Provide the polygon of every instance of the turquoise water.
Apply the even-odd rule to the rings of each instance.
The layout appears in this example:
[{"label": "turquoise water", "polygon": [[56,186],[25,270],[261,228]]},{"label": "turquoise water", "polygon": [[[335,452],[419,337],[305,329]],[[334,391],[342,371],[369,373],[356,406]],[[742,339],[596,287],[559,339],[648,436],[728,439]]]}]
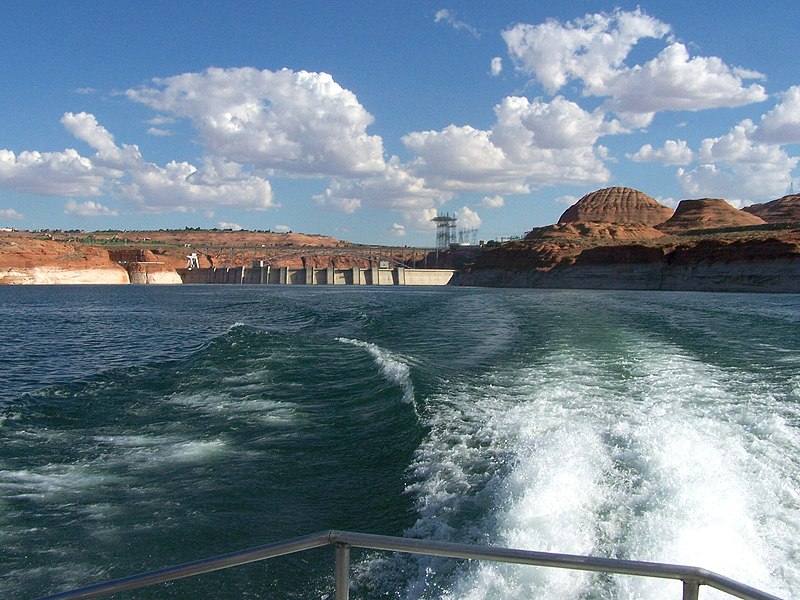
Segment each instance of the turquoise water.
[{"label": "turquoise water", "polygon": [[[787,598],[800,596],[800,296],[427,288],[324,288],[253,286],[0,288],[0,596],[26,598],[330,528],[699,565]],[[676,598],[681,593],[674,583],[353,551],[354,598]],[[142,598],[324,598],[332,595],[332,551],[321,550],[118,596]],[[725,597],[704,590],[703,598]]]}]

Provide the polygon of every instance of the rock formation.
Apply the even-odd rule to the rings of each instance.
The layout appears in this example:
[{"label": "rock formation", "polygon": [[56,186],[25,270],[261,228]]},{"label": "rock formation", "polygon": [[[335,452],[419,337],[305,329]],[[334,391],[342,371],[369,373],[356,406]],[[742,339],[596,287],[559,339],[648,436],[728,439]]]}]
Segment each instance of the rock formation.
[{"label": "rock formation", "polygon": [[[750,212],[739,211],[722,199],[684,200],[670,219],[662,220],[672,212],[647,196],[629,188],[608,188],[586,196],[564,213],[558,224],[534,229],[523,240],[513,241],[485,251],[456,276],[455,285],[551,288],[800,292],[800,225],[777,229],[760,227],[766,222]],[[775,201],[784,213],[797,202],[797,197]]]},{"label": "rock formation", "polygon": [[71,267],[0,267],[0,285],[48,285],[55,284],[60,285],[83,284],[101,285],[116,284],[128,284],[130,280],[127,272],[122,267],[110,267],[106,268],[98,267],[85,268]]},{"label": "rock formation", "polygon": [[129,282],[128,275],[124,268],[110,261],[107,251],[74,243],[63,243],[30,238],[22,234],[10,234],[0,238],[0,284],[117,284]]},{"label": "rock formation", "polygon": [[587,194],[576,203],[565,211],[559,219],[559,223],[584,222],[592,222],[622,224],[632,224],[653,226],[662,223],[671,217],[673,213],[672,209],[664,206],[651,197],[637,190],[626,187],[612,187],[603,189]]},{"label": "rock formation", "polygon": [[125,267],[129,275],[130,283],[139,284],[180,284],[182,281],[176,270],[176,266],[183,266],[183,264],[174,265],[176,259],[166,260],[147,249],[127,248],[109,250],[109,256],[111,260]]},{"label": "rock formation", "polygon": [[777,223],[800,222],[800,194],[791,194],[770,202],[750,205],[742,209],[742,210],[759,217],[768,223]]},{"label": "rock formation", "polygon": [[[80,232],[48,231],[32,232],[11,230],[0,232],[0,284],[73,283],[105,283],[182,284],[181,272],[186,271],[188,255],[196,255],[199,269],[237,269],[264,261],[274,267],[302,268],[309,266],[319,269],[332,265],[338,270],[355,267],[368,268],[374,258],[370,252],[365,253],[361,247],[326,236],[290,233],[284,234],[259,231],[186,230]],[[425,264],[427,250],[395,247],[381,250],[382,257],[410,264]]]},{"label": "rock formation", "polygon": [[664,234],[651,226],[642,224],[617,224],[605,222],[598,222],[576,221],[577,222],[560,223],[531,230],[526,236],[525,240],[561,239],[572,238],[595,239],[628,240],[656,239],[664,236]]},{"label": "rock formation", "polygon": [[766,224],[764,220],[750,213],[739,210],[735,208],[722,199],[704,198],[700,199],[681,200],[673,216],[665,222],[655,227],[662,231],[672,233],[710,229],[733,228]]}]

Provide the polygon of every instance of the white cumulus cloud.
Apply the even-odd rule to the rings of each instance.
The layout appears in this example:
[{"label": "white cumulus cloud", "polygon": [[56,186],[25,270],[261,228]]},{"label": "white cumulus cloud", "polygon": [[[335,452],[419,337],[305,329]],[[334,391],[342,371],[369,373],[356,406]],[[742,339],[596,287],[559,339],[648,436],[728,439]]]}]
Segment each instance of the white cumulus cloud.
[{"label": "white cumulus cloud", "polygon": [[[26,193],[45,196],[94,197],[110,194],[120,200],[131,200],[143,211],[183,211],[221,206],[260,210],[274,207],[270,182],[238,164],[221,159],[205,158],[199,168],[187,162],[172,161],[164,166],[144,161],[137,145],[117,144],[113,136],[92,114],[67,112],[60,121],[67,130],[97,152],[91,156],[81,156],[74,148],[59,152],[22,152],[17,155],[12,150],[0,149],[0,187]],[[67,206],[68,213],[86,216],[108,215],[99,204],[90,202],[78,203],[73,200]]]},{"label": "white cumulus cloud", "polygon": [[[730,67],[717,57],[690,57],[686,46],[672,40],[670,26],[637,9],[633,11],[618,10],[610,14],[600,13],[565,23],[549,20],[539,25],[517,24],[502,33],[511,57],[519,70],[534,77],[549,93],[554,94],[572,80],[578,82],[584,95],[608,98],[603,109],[619,114],[629,126],[643,127],[649,124],[656,112],[667,110],[698,110],[720,107],[733,107],[766,100],[766,92],[760,84],[745,84],[746,79],[762,79],[763,75],[746,69]],[[667,39],[667,45],[656,57],[643,64],[629,66],[624,62],[639,41],[644,39]]]},{"label": "white cumulus cloud", "polygon": [[492,196],[485,196],[481,202],[481,206],[488,208],[502,208],[505,204],[504,196],[498,195]]},{"label": "white cumulus cloud", "polygon": [[627,158],[635,162],[659,162],[664,164],[685,165],[692,162],[694,155],[685,140],[667,140],[661,148],[655,148],[650,144],[643,145],[636,153],[630,154],[625,154]]},{"label": "white cumulus cloud", "polygon": [[462,229],[478,229],[482,222],[478,214],[478,213],[466,206],[456,211],[456,215],[458,227]]},{"label": "white cumulus cloud", "polygon": [[424,208],[422,209],[413,209],[400,212],[406,227],[410,227],[419,232],[429,232],[435,230],[436,226],[433,220],[438,214],[437,208]]},{"label": "white cumulus cloud", "polygon": [[103,166],[117,169],[136,168],[142,164],[142,157],[137,146],[133,145],[127,145],[119,146],[115,143],[113,135],[99,123],[94,115],[83,112],[76,114],[67,111],[61,118],[62,125],[74,136],[84,142],[98,152],[93,158],[93,163]]},{"label": "white cumulus cloud", "polygon": [[291,228],[289,226],[285,225],[276,225],[273,231],[277,233],[287,233],[291,232]]},{"label": "white cumulus cloud", "polygon": [[503,69],[502,57],[495,57],[491,59],[490,68],[490,73],[492,76],[496,76],[500,75]]},{"label": "white cumulus cloud", "polygon": [[384,168],[382,139],[365,131],[374,120],[352,92],[343,88],[328,74],[284,69],[276,72],[245,67],[225,69],[211,68],[199,73],[187,73],[172,77],[155,79],[152,86],[127,90],[127,96],[169,116],[188,119],[199,132],[209,154],[229,161],[298,176],[319,175],[357,177],[381,172]]},{"label": "white cumulus cloud", "polygon": [[765,100],[767,96],[763,86],[757,84],[745,85],[741,77],[736,74],[718,57],[690,57],[684,44],[674,43],[663,50],[657,57],[641,66],[623,70],[593,88],[593,95],[612,97],[606,104],[606,109],[625,117],[629,116],[633,119],[650,116],[664,110],[677,110],[695,111],[712,108],[740,106]]},{"label": "white cumulus cloud", "polygon": [[558,97],[549,103],[538,100],[530,101],[523,97],[508,97],[495,107],[496,122],[490,131],[467,126],[451,125],[439,131],[413,132],[403,137],[403,142],[416,156],[408,166],[414,174],[423,177],[432,187],[452,191],[479,191],[500,194],[529,192],[530,185],[543,186],[564,183],[580,184],[605,182],[610,175],[603,162],[606,150],[595,143],[601,135],[615,128],[614,123],[604,121],[602,115],[586,112],[573,102]]},{"label": "white cumulus cloud", "polygon": [[623,68],[623,62],[633,48],[641,39],[650,38],[660,39],[670,33],[670,26],[637,10],[630,12],[618,10],[611,14],[599,13],[564,23],[551,19],[538,25],[518,24],[504,31],[502,36],[518,69],[535,77],[549,93],[554,94],[572,79],[581,80],[590,90]]},{"label": "white cumulus cloud", "polygon": [[222,221],[217,224],[218,229],[225,230],[236,231],[240,231],[244,228],[240,224]]},{"label": "white cumulus cloud", "polygon": [[696,150],[691,150],[683,140],[668,140],[660,149],[646,143],[636,153],[625,155],[631,160],[638,162],[661,162],[665,164],[686,165],[677,171],[677,178],[684,192],[691,196],[723,197],[737,206],[758,199],[774,198],[783,195],[792,183],[792,175],[800,161],[800,157],[790,155],[784,145],[800,142],[800,86],[793,86],[779,96],[780,100],[776,106],[761,116],[758,124],[748,119],[741,121],[723,135],[703,139]]},{"label": "white cumulus cloud", "polygon": [[406,229],[404,225],[396,223],[393,223],[392,226],[388,232],[388,235],[395,237],[402,237],[406,235]]},{"label": "white cumulus cloud", "polygon": [[8,208],[6,209],[0,209],[0,218],[19,220],[24,219],[24,215],[12,208]]},{"label": "white cumulus cloud", "polygon": [[732,201],[759,198],[773,198],[782,195],[791,183],[792,171],[800,161],[800,157],[789,156],[779,145],[759,142],[755,140],[757,128],[751,120],[743,120],[723,136],[703,139],[696,155],[699,165],[692,169],[679,169],[677,173],[682,188],[688,195],[722,197]]},{"label": "white cumulus cloud", "polygon": [[75,215],[85,217],[116,216],[120,213],[94,201],[87,201],[79,203],[74,200],[69,200],[66,204],[64,210],[64,214]]},{"label": "white cumulus cloud", "polygon": [[353,212],[363,204],[372,207],[401,211],[420,208],[431,208],[444,203],[452,197],[452,193],[428,186],[424,178],[412,174],[405,165],[401,164],[398,157],[394,156],[386,163],[386,167],[382,173],[359,180],[334,179],[323,194],[315,196],[314,200],[321,205],[335,208],[344,212]]},{"label": "white cumulus cloud", "polygon": [[90,159],[82,156],[74,149],[66,149],[60,152],[23,151],[18,154],[6,149],[0,149],[0,187],[28,194],[56,196],[101,196],[106,179],[105,174],[94,165]]},{"label": "white cumulus cloud", "polygon": [[784,144],[800,143],[800,86],[792,86],[780,96],[782,101],[769,112],[762,116],[756,136],[758,140],[771,143]]},{"label": "white cumulus cloud", "polygon": [[115,193],[135,201],[142,210],[152,212],[185,211],[226,206],[250,210],[262,210],[274,207],[272,189],[268,180],[246,173],[240,165],[207,159],[200,169],[189,163],[172,161],[163,167],[150,163],[135,171],[130,172],[127,182],[120,182],[114,189]]},{"label": "white cumulus cloud", "polygon": [[322,194],[312,196],[313,200],[321,207],[334,211],[341,212],[347,214],[352,214],[362,207],[362,201],[359,196],[362,192],[360,188],[360,182],[349,180],[334,179]]}]

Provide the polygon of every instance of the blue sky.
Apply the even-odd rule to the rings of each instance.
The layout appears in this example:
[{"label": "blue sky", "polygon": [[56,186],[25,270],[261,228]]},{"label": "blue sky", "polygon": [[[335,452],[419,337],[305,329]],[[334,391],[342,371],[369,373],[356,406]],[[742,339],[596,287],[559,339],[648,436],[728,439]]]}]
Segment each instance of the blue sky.
[{"label": "blue sky", "polygon": [[569,203],[595,189],[615,185],[633,186],[673,206],[682,198],[723,197],[738,206],[775,199],[800,186],[800,67],[796,48],[797,2],[556,2],[520,2],[156,2],[4,3],[0,40],[0,225],[21,228],[142,229],[207,227],[285,230],[325,234],[360,243],[433,245],[432,215],[444,211],[456,214],[463,228],[478,228],[480,240],[519,235],[533,227],[555,222]]}]

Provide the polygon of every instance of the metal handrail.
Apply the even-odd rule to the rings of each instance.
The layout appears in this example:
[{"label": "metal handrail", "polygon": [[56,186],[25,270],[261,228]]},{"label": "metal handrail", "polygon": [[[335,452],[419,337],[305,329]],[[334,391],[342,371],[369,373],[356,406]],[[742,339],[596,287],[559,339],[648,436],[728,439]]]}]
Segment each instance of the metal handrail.
[{"label": "metal handrail", "polygon": [[700,586],[704,585],[747,600],[782,600],[775,596],[705,569],[690,566],[503,548],[377,535],[331,530],[230,553],[89,586],[40,598],[39,600],[74,600],[94,598],[267,559],[329,545],[335,545],[335,600],[349,600],[349,551],[350,547],[465,559],[486,560],[518,564],[679,580],[683,583],[683,600],[697,600]]}]

